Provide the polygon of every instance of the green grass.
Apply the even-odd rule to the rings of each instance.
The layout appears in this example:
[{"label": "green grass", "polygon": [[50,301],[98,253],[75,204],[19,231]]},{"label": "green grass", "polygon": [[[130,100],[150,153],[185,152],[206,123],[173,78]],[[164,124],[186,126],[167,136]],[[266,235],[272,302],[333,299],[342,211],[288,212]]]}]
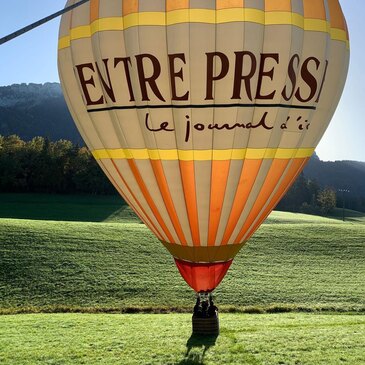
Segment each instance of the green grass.
[{"label": "green grass", "polygon": [[[119,196],[101,196],[79,195],[59,195],[37,194],[10,194],[0,193],[0,218],[28,219],[35,220],[73,221],[96,222],[116,222],[139,221],[138,217],[124,203]],[[323,223],[329,223],[329,219],[336,220],[342,220],[342,209],[336,208],[329,218],[296,213],[290,214],[283,212],[274,211],[267,220],[266,223]],[[346,222],[365,223],[365,213],[345,209]]]},{"label": "green grass", "polygon": [[338,365],[342,364],[365,365],[365,316],[353,315],[312,315],[302,314],[263,315],[221,314],[220,319],[221,332],[218,338],[191,336],[191,316],[186,314],[153,315],[145,314],[122,315],[98,314],[54,314],[6,316],[0,316],[0,361],[1,365],[74,364],[100,365],[127,364],[159,364],[163,365],[204,364],[274,365],[278,364],[295,365]]},{"label": "green grass", "polygon": [[96,222],[122,220],[136,220],[137,218],[123,202],[119,196],[64,195],[30,194],[0,194],[0,218],[9,218],[22,219],[41,220],[74,221]]},{"label": "green grass", "polygon": [[293,213],[278,211],[273,211],[266,220],[264,224],[337,224],[343,223],[335,218],[312,215],[310,215],[299,213]]},{"label": "green grass", "polygon": [[[345,221],[350,222],[361,223],[365,223],[365,213],[351,210],[347,209],[346,208],[344,212],[345,216]],[[332,218],[342,220],[343,218],[343,211],[341,208],[337,208],[330,214]]]},{"label": "green grass", "polygon": [[[195,295],[179,275],[171,257],[143,224],[133,221],[119,223],[61,222],[7,219],[0,219],[0,313],[51,311],[134,311],[141,309],[148,311],[176,310],[181,311],[191,310]],[[224,310],[247,311],[314,310],[365,311],[365,262],[365,225],[348,223],[316,217],[276,212],[237,256],[225,279],[216,291],[217,303]]]},{"label": "green grass", "polygon": [[[220,319],[221,332],[217,338],[191,337],[191,314],[125,314],[139,312],[191,312],[195,295],[179,275],[171,257],[142,223],[115,197],[77,197],[0,194],[0,315],[0,365],[41,365],[46,364],[62,365],[165,364],[185,365],[211,364],[270,365],[365,365],[364,345],[365,341],[365,226],[360,215],[350,222],[300,214],[273,212],[251,241],[241,250],[223,282],[216,291],[216,302],[221,310]],[[273,312],[294,311],[291,313],[248,315],[239,312]],[[52,312],[48,314],[6,315],[27,312]],[[114,312],[123,314],[106,314],[100,312]],[[82,313],[58,313],[54,312],[86,312]]]}]

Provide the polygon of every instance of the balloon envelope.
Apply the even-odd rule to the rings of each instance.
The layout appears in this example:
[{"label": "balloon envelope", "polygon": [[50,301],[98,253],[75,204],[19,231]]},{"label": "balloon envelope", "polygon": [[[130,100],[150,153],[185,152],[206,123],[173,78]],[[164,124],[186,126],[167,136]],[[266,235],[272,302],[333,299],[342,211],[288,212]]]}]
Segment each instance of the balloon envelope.
[{"label": "balloon envelope", "polygon": [[[326,129],[338,103],[345,82],[349,58],[349,43],[345,21],[338,0],[153,0],[93,0],[62,16],[58,49],[59,73],[66,101],[82,136],[99,164],[118,191],[175,258],[178,269],[189,285],[196,291],[212,291],[223,278],[237,252],[252,235],[276,205],[305,165]],[[69,0],[67,6],[77,1]]]}]

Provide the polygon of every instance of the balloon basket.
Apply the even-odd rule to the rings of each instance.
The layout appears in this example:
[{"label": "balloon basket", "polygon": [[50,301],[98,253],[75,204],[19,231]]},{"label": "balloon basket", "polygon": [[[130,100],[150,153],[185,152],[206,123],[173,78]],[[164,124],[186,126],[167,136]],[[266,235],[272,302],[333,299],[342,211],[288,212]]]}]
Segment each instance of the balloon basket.
[{"label": "balloon basket", "polygon": [[192,318],[192,331],[194,335],[219,335],[219,319],[218,315],[211,317],[203,318],[193,315]]}]

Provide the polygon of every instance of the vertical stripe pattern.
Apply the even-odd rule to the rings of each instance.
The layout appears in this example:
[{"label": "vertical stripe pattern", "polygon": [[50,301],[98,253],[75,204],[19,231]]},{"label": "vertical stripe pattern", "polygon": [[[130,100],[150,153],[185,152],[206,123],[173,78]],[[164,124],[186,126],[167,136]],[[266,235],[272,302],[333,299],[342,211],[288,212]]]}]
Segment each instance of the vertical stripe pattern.
[{"label": "vertical stripe pattern", "polygon": [[[302,170],[327,127],[338,103],[345,82],[349,56],[349,48],[347,26],[338,0],[112,0],[90,0],[90,2],[63,16],[59,36],[59,69],[61,82],[69,109],[87,145],[114,186],[178,261],[181,272],[188,277],[193,272],[213,272],[208,263],[229,262],[271,212]],[[192,276],[193,288],[200,288],[203,282]],[[219,283],[229,265],[223,265],[224,270],[215,274]],[[186,266],[182,261],[198,263],[199,271],[194,265]]]}]

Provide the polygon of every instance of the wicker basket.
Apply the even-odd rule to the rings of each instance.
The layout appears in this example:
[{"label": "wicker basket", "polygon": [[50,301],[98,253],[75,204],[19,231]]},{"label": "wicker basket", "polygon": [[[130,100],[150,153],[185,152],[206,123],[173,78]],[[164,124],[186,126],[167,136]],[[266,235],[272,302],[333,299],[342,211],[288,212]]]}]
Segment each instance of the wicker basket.
[{"label": "wicker basket", "polygon": [[219,333],[219,320],[218,315],[213,317],[201,318],[193,315],[192,320],[192,322],[193,334],[206,335],[218,335]]}]

